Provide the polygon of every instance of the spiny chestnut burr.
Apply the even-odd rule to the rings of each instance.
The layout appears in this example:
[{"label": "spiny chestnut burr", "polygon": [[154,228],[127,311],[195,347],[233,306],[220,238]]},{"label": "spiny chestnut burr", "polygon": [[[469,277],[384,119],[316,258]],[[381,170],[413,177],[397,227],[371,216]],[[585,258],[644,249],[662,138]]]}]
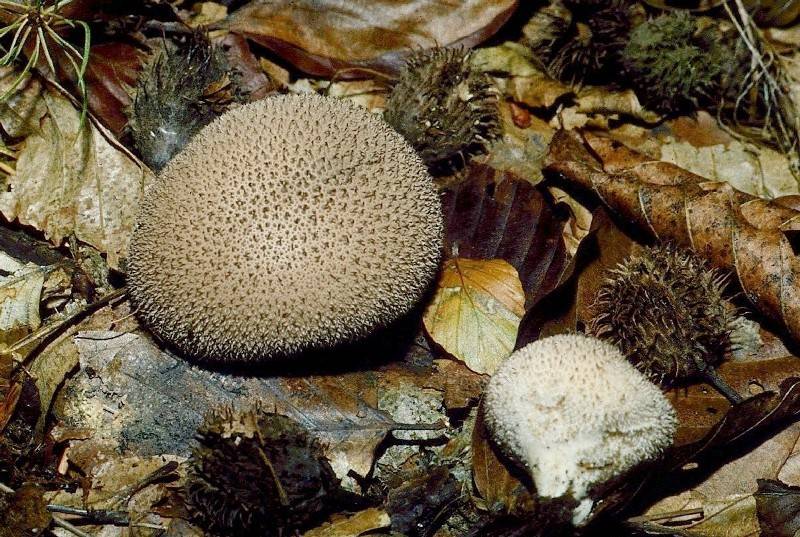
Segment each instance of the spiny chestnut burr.
[{"label": "spiny chestnut burr", "polygon": [[469,65],[469,52],[461,49],[434,48],[416,53],[407,62],[387,101],[384,119],[410,142],[434,174],[448,173],[463,166],[471,156],[482,151],[486,143],[498,135],[498,115],[496,97],[490,79],[485,74],[474,72]]},{"label": "spiny chestnut burr", "polygon": [[736,400],[738,396],[717,377],[714,367],[726,356],[732,346],[731,334],[737,310],[724,298],[725,275],[707,267],[703,261],[690,252],[667,245],[645,249],[631,256],[611,271],[608,278],[601,288],[592,309],[594,316],[587,330],[592,334],[616,345],[633,364],[654,381],[667,386],[678,384],[700,377],[710,381],[726,395]]}]

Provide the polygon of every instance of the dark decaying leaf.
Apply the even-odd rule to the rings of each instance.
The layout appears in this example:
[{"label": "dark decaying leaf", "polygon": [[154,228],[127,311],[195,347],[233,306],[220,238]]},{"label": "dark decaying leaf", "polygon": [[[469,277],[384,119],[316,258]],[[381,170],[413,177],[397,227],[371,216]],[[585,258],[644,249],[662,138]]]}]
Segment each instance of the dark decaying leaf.
[{"label": "dark decaying leaf", "polygon": [[443,195],[443,208],[446,224],[445,244],[448,257],[459,257],[475,259],[503,259],[512,265],[517,271],[525,291],[527,308],[555,287],[567,262],[567,255],[562,232],[566,220],[556,213],[541,191],[527,182],[507,172],[500,172],[486,165],[471,165],[464,181],[446,190]]},{"label": "dark decaying leaf", "polygon": [[301,70],[312,75],[330,77],[342,69],[366,68],[396,75],[411,51],[439,46],[475,46],[494,34],[511,15],[518,4],[515,0],[466,0],[456,3],[438,0],[282,0],[271,2],[254,0],[232,13],[229,18],[229,28],[272,50]]},{"label": "dark decaying leaf", "polygon": [[537,504],[533,485],[520,469],[513,466],[490,439],[484,422],[482,409],[480,407],[472,435],[472,449],[473,479],[477,490],[484,503],[487,510],[494,513],[527,516],[534,512]]},{"label": "dark decaying leaf", "polygon": [[117,137],[121,136],[128,121],[124,111],[131,101],[129,91],[135,86],[137,77],[142,68],[142,63],[146,55],[145,51],[131,44],[122,42],[110,42],[94,45],[91,49],[90,58],[85,77],[88,93],[89,108],[111,131]]},{"label": "dark decaying leaf", "polygon": [[755,495],[759,523],[761,530],[761,537],[795,537],[800,531],[800,487],[789,486],[777,480],[759,479],[758,484],[758,490]]},{"label": "dark decaying leaf", "polygon": [[597,295],[599,289],[607,275],[607,271],[622,261],[637,247],[633,240],[616,226],[602,207],[594,211],[589,233],[581,242],[575,255],[563,272],[560,283],[530,309],[521,322],[515,347],[520,348],[542,337],[576,330],[589,321],[589,308]]},{"label": "dark decaying leaf", "polygon": [[[289,416],[321,440],[337,456],[332,465],[340,478],[351,470],[366,476],[372,465],[375,448],[390,431],[400,426],[386,413],[377,408],[381,382],[396,384],[400,378],[417,375],[411,367],[398,363],[381,366],[368,364],[368,355],[362,346],[348,355],[331,353],[326,358],[327,368],[334,370],[325,374],[326,364],[309,365],[310,370],[298,371],[298,363],[293,366],[296,376],[266,376],[276,372],[254,370],[218,372],[200,368],[160,348],[146,335],[98,331],[78,334],[76,341],[80,354],[80,371],[66,383],[54,410],[66,428],[95,428],[94,442],[124,443],[129,451],[144,456],[166,453],[187,455],[197,427],[208,412],[221,405],[245,408],[260,400],[263,409]],[[103,416],[101,427],[88,420],[97,404],[116,410]],[[357,362],[349,367],[343,363],[348,358]],[[99,386],[94,379],[103,378]]]},{"label": "dark decaying leaf", "polygon": [[450,511],[458,507],[458,500],[461,495],[461,484],[454,478],[446,467],[440,467],[419,478],[410,480],[389,492],[386,508],[390,515],[392,521],[391,526],[392,530],[411,537],[422,537],[430,534],[448,518]]}]

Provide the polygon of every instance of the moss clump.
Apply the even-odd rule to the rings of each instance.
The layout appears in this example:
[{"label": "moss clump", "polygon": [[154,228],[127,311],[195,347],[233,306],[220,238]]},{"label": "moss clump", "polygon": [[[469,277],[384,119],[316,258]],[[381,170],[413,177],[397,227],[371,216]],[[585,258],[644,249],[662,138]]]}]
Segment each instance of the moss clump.
[{"label": "moss clump", "polygon": [[645,104],[654,109],[666,113],[680,113],[706,105],[717,105],[722,98],[730,78],[738,63],[734,46],[726,46],[721,31],[715,23],[705,24],[699,19],[684,12],[673,12],[655,18],[636,27],[622,53],[625,65]]}]

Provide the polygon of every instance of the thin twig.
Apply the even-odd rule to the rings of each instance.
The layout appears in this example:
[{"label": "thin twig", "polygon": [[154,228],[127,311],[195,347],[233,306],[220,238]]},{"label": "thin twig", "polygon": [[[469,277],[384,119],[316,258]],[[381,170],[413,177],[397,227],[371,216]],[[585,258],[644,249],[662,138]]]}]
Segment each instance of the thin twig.
[{"label": "thin twig", "polygon": [[55,516],[52,516],[53,523],[58,526],[70,532],[78,537],[92,537],[91,535],[81,530],[65,520]]}]

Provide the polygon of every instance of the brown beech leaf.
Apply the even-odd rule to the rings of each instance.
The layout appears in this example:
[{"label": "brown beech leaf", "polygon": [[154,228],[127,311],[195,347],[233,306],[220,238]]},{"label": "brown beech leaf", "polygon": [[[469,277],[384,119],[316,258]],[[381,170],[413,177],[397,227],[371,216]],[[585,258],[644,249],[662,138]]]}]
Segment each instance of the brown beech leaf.
[{"label": "brown beech leaf", "polygon": [[262,99],[277,88],[273,82],[261,68],[246,39],[240,35],[232,33],[227,33],[220,43],[230,66],[238,78],[235,82],[238,88],[247,93],[247,101]]},{"label": "brown beech leaf", "polygon": [[586,323],[589,319],[589,309],[600,287],[607,276],[607,272],[621,262],[639,246],[614,224],[603,208],[601,206],[593,212],[589,233],[580,243],[575,255],[564,271],[559,285],[552,290],[527,311],[521,323],[515,348],[520,348],[542,337],[578,330],[581,323]]},{"label": "brown beech leaf", "polygon": [[396,75],[410,51],[438,46],[475,46],[495,33],[512,14],[517,5],[516,0],[465,0],[455,4],[441,0],[254,0],[232,13],[228,19],[230,30],[241,34],[270,49],[306,73],[317,76],[330,77],[342,69],[365,68]]},{"label": "brown beech leaf", "polygon": [[[89,120],[81,122],[80,113],[67,98],[57,91],[49,89],[40,94],[42,116],[37,118],[39,127],[26,138],[20,148],[15,171],[7,180],[7,188],[0,192],[0,210],[5,218],[41,230],[49,240],[58,245],[71,235],[107,254],[109,266],[118,270],[121,261],[127,254],[127,247],[139,200],[153,173],[129,154],[111,135]],[[13,111],[0,109],[0,121],[5,120]]]},{"label": "brown beech leaf", "polygon": [[505,458],[490,439],[484,423],[482,408],[479,408],[472,436],[472,448],[473,480],[476,488],[483,502],[483,507],[492,512],[512,514],[534,513],[536,501],[532,483]]},{"label": "brown beech leaf", "polygon": [[370,508],[345,517],[338,518],[326,523],[319,527],[303,533],[303,537],[356,537],[367,533],[371,534],[375,530],[390,526],[391,520],[388,513],[381,509],[375,508]]},{"label": "brown beech leaf", "polygon": [[476,259],[504,259],[516,269],[525,291],[526,308],[555,287],[567,262],[566,249],[562,234],[566,219],[556,213],[540,190],[510,173],[498,171],[486,165],[471,165],[464,181],[445,190],[443,197],[443,208],[446,224],[445,246],[449,256]]},{"label": "brown beech leaf", "polygon": [[[123,42],[111,42],[92,45],[85,77],[88,94],[88,102],[91,112],[102,121],[116,137],[120,137],[128,121],[125,110],[131,101],[129,90],[134,87],[146,53],[139,47]],[[58,65],[68,66],[70,62],[64,61]]]},{"label": "brown beech leaf", "polygon": [[[787,470],[787,461],[798,444],[797,423],[785,428],[800,416],[800,378],[792,377],[782,381],[778,391],[761,393],[732,406],[700,440],[671,448],[658,465],[642,483],[624,485],[645,495],[648,499],[663,498],[647,514],[655,514],[697,508],[699,500],[705,516],[682,527],[682,535],[750,535],[748,528],[752,525],[756,478],[761,477],[777,478]],[[615,506],[630,500],[630,494],[615,495],[611,494],[603,504],[602,510],[613,510]],[[724,515],[740,512],[741,526],[729,533],[719,533],[731,521]],[[645,528],[664,530],[664,525],[646,521]]]},{"label": "brown beech leaf", "polygon": [[582,134],[561,131],[555,135],[550,147],[547,170],[596,193],[598,197],[622,218],[661,241],[670,241],[693,250],[719,268],[733,273],[750,301],[761,313],[784,324],[795,340],[800,340],[800,261],[782,227],[799,220],[800,212],[778,200],[770,202],[736,191],[727,183],[711,182],[667,162],[654,161],[611,140],[586,133]]},{"label": "brown beech leaf", "polygon": [[777,480],[761,479],[758,482],[758,490],[755,495],[758,518],[761,531],[761,537],[793,537],[800,532],[800,487],[790,486]]}]

